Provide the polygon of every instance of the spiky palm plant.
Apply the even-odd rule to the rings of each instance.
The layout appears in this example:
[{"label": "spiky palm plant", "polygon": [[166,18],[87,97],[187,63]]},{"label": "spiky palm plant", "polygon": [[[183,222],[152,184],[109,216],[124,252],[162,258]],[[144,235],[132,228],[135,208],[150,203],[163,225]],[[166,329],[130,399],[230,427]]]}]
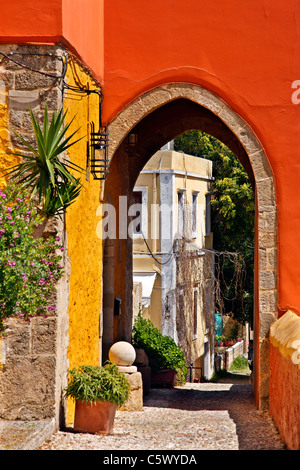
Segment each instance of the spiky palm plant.
[{"label": "spiky palm plant", "polygon": [[46,105],[42,128],[30,109],[31,120],[36,141],[36,149],[20,135],[15,133],[29,150],[31,154],[14,153],[14,155],[22,157],[22,162],[8,169],[6,174],[19,184],[22,189],[29,188],[32,197],[38,195],[38,202],[41,207],[41,211],[47,218],[56,215],[61,215],[69,205],[73,203],[79,194],[81,189],[80,178],[75,178],[70,171],[82,171],[82,168],[60,156],[69,148],[81,139],[71,141],[78,130],[67,136],[67,132],[71,125],[72,121],[66,125],[64,123],[66,115],[62,110],[53,113],[50,123]]}]

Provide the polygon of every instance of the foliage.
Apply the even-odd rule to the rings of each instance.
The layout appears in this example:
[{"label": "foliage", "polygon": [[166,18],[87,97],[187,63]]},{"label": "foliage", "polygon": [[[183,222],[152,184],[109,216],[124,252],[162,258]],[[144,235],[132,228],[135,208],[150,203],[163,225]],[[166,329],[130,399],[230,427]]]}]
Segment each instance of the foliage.
[{"label": "foliage", "polygon": [[63,271],[60,265],[61,257],[58,253],[61,248],[58,238],[50,237],[46,240],[34,236],[37,227],[42,221],[42,217],[38,213],[32,201],[26,191],[20,192],[11,181],[5,190],[0,190],[0,335],[4,330],[3,320],[10,316],[20,316],[26,318],[37,315],[45,315],[56,308],[53,304],[53,296],[56,282],[62,276]]},{"label": "foliage", "polygon": [[118,406],[123,405],[129,397],[130,385],[124,374],[120,372],[116,364],[108,362],[103,367],[98,366],[84,365],[77,368],[75,367],[69,371],[69,375],[70,379],[68,385],[65,390],[65,395],[76,400],[80,400],[83,402],[109,402],[114,403]]},{"label": "foliage", "polygon": [[222,293],[225,313],[233,312],[236,319],[241,323],[248,321],[252,324],[253,303],[254,255],[254,225],[255,207],[253,191],[247,174],[241,164],[232,152],[222,143],[213,137],[197,130],[192,130],[180,136],[175,139],[175,150],[213,161],[213,175],[215,179],[213,186],[213,191],[211,203],[212,211],[212,228],[214,235],[214,248],[217,252],[226,254],[218,257],[216,265],[216,275],[220,283],[220,289]]},{"label": "foliage", "polygon": [[66,116],[62,111],[54,112],[50,124],[47,108],[46,106],[44,115],[43,126],[42,128],[30,109],[30,112],[36,144],[36,149],[27,141],[23,137],[16,133],[20,139],[30,152],[29,156],[21,153],[15,153],[13,154],[22,157],[22,162],[8,169],[8,175],[23,188],[30,188],[32,196],[38,195],[38,201],[42,206],[42,213],[49,217],[56,215],[60,215],[66,210],[69,205],[73,203],[79,194],[81,189],[80,178],[75,178],[69,170],[79,171],[81,168],[65,159],[60,159],[60,155],[79,140],[70,142],[77,131],[74,132],[67,137],[66,136],[72,121],[68,125],[64,125],[64,120]]},{"label": "foliage", "polygon": [[244,357],[240,355],[236,357],[230,367],[231,372],[232,371],[236,371],[243,372],[245,371],[250,372],[249,366],[247,358]]},{"label": "foliage", "polygon": [[215,335],[215,340],[218,341],[224,341],[226,339],[224,335]]},{"label": "foliage", "polygon": [[187,369],[183,352],[176,344],[172,338],[168,336],[163,336],[159,330],[155,327],[150,320],[144,319],[140,312],[134,321],[132,340],[134,347],[144,349],[148,357],[150,367],[155,371],[166,369],[172,369],[176,371],[178,380],[180,383],[184,383],[187,372]]}]

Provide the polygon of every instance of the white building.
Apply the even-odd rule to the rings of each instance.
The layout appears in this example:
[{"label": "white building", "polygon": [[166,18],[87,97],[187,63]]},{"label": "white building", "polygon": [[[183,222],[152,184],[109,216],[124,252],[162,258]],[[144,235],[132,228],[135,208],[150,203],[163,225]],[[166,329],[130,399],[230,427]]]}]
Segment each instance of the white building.
[{"label": "white building", "polygon": [[135,186],[133,194],[134,203],[140,205],[132,207],[133,255],[133,281],[142,283],[142,304],[143,316],[150,319],[163,335],[171,336],[184,351],[187,364],[193,363],[195,376],[209,378],[213,371],[214,341],[214,314],[212,289],[213,285],[213,270],[212,237],[210,225],[210,190],[212,179],[212,161],[173,151],[167,148],[157,152],[148,162],[140,174]]}]

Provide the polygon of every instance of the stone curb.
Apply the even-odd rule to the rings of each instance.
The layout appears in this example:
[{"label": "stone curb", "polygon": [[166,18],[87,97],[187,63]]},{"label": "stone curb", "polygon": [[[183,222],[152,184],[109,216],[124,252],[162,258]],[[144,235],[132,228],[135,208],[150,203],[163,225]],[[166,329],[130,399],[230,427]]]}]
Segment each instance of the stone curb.
[{"label": "stone curb", "polygon": [[50,438],[55,431],[55,424],[54,419],[49,420],[35,421],[14,421],[0,420],[0,450],[37,450],[44,442]]}]

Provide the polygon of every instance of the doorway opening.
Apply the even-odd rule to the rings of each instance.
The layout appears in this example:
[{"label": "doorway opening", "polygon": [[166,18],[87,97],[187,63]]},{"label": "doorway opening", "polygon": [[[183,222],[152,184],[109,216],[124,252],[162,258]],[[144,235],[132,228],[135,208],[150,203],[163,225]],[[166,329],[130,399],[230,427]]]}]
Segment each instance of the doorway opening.
[{"label": "doorway opening", "polygon": [[[124,227],[124,221],[119,217],[124,211],[122,204],[126,199],[131,206],[133,189],[139,174],[152,155],[173,139],[182,134],[195,128],[214,137],[226,145],[240,161],[246,171],[255,194],[255,258],[254,281],[254,354],[255,366],[254,389],[258,409],[267,408],[268,392],[268,339],[269,325],[277,318],[276,297],[276,262],[270,259],[276,260],[276,203],[273,176],[263,149],[254,133],[243,119],[236,114],[226,103],[209,91],[191,84],[167,84],[146,93],[127,106],[109,126],[110,138],[110,170],[105,185],[103,201],[111,203],[116,209],[116,237],[104,239],[103,334],[103,356],[113,342],[122,339],[131,341],[133,303],[132,296],[133,283],[132,240],[128,235],[128,219]],[[118,315],[114,315],[114,298],[122,299]],[[268,259],[268,263],[263,262]]]},{"label": "doorway opening", "polygon": [[[239,161],[225,145],[201,131],[192,130],[176,138],[151,157],[139,175],[133,190],[133,205],[130,209],[135,221],[133,236],[133,317],[140,313],[165,335],[171,337],[184,353],[185,360],[190,370],[189,378],[196,382],[209,379],[222,368],[228,370],[236,357],[242,356],[243,363],[248,350],[249,342],[253,335],[254,222],[255,207],[253,190],[247,175]],[[215,315],[222,320],[215,331]]]}]

